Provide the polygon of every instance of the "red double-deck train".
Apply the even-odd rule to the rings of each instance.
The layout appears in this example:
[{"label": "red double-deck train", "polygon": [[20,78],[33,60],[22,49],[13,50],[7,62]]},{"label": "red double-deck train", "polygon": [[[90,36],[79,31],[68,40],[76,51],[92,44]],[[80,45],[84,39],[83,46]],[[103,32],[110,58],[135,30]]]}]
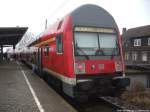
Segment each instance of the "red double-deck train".
[{"label": "red double-deck train", "polygon": [[124,66],[121,39],[119,32],[118,27],[113,17],[105,10],[99,6],[93,5],[87,4],[89,5],[84,5],[76,9],[66,16],[60,21],[57,22],[52,26],[45,31],[40,37],[40,38],[29,45],[28,48],[30,51],[32,48],[32,52],[26,52],[21,54],[21,59],[27,62],[34,64],[37,72],[41,74],[41,76],[63,91],[66,94],[74,98],[75,98],[104,95],[109,95],[113,93],[119,93],[129,85],[130,81],[129,79],[125,77],[124,72]]}]

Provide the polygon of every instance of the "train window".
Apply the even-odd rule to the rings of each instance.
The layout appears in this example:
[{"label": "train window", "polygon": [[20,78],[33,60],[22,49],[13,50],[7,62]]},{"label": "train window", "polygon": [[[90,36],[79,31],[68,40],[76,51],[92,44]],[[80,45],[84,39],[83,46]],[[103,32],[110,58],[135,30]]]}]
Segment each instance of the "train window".
[{"label": "train window", "polygon": [[95,53],[98,48],[98,38],[96,33],[85,33],[81,32],[83,33],[79,32],[76,32],[75,35],[75,43],[76,55],[95,55]]},{"label": "train window", "polygon": [[75,55],[97,55],[95,56],[102,55],[106,55],[108,56],[117,55],[119,54],[119,50],[118,46],[117,37],[115,34],[109,34],[89,32],[75,32],[74,39],[75,37]]},{"label": "train window", "polygon": [[49,55],[49,46],[47,46],[49,45],[45,46],[44,51],[44,55],[47,56]]},{"label": "train window", "polygon": [[62,41],[62,34],[58,34],[56,37],[56,47],[57,53],[63,53],[63,47],[62,44],[63,46]]},{"label": "train window", "polygon": [[101,50],[103,50],[103,53],[106,55],[118,55],[119,51],[118,47],[117,36],[113,34],[99,34],[99,41]]}]

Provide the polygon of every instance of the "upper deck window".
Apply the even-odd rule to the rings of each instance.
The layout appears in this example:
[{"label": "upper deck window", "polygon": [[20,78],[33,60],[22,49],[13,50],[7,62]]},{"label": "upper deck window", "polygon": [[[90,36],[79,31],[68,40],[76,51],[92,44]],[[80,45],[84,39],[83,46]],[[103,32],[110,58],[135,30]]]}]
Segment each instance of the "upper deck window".
[{"label": "upper deck window", "polygon": [[62,38],[62,34],[58,34],[56,37],[56,47],[57,53],[63,53],[63,45]]},{"label": "upper deck window", "polygon": [[114,55],[118,55],[119,51],[118,49],[117,38],[116,34],[109,33],[105,33],[91,32],[76,32],[74,33],[75,47],[75,55],[104,55],[102,56],[107,55],[107,56]]},{"label": "upper deck window", "polygon": [[141,39],[134,39],[134,46],[141,46]]},{"label": "upper deck window", "polygon": [[112,34],[99,34],[99,38],[100,48],[104,53],[106,55],[117,55],[118,53],[118,49],[117,51],[118,46],[117,43],[117,39],[116,35]]},{"label": "upper deck window", "polygon": [[75,40],[76,54],[81,55],[85,55],[83,54],[90,55],[95,55],[96,50],[99,48],[98,45],[98,35],[95,33],[86,33],[76,32],[75,35]]}]

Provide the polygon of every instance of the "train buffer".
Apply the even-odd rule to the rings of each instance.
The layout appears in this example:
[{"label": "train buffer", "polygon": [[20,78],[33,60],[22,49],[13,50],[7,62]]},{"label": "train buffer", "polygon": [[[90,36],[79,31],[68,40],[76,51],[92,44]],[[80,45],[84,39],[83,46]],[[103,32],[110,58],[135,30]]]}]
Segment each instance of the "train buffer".
[{"label": "train buffer", "polygon": [[33,74],[32,70],[31,70],[22,64],[18,62],[14,61],[10,61],[6,62],[0,62],[0,112],[76,112],[76,110],[69,104],[59,95],[52,89],[40,78],[35,74]]}]

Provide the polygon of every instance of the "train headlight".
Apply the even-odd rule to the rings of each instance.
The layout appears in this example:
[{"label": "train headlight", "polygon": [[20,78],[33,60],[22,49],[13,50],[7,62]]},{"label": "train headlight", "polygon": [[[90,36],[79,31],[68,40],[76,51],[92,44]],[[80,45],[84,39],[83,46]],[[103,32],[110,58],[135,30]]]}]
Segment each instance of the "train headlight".
[{"label": "train headlight", "polygon": [[115,62],[115,68],[116,72],[118,72],[122,71],[122,66],[121,62]]},{"label": "train headlight", "polygon": [[75,63],[75,74],[84,74],[85,72],[85,63]]}]

